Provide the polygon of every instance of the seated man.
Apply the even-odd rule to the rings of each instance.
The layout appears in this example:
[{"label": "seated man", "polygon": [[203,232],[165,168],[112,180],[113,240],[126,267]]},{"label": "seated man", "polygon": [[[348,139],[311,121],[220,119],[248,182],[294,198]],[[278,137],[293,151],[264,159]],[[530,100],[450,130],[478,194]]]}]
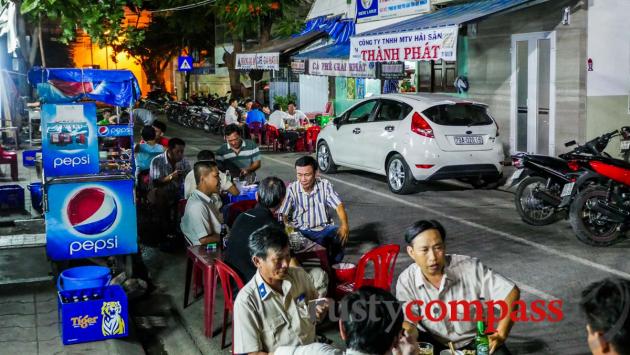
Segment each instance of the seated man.
[{"label": "seated man", "polygon": [[[223,254],[225,261],[236,269],[243,280],[250,280],[256,272],[256,268],[249,254],[248,244],[250,235],[262,226],[267,225],[274,225],[280,228],[285,227],[273,216],[282,203],[286,192],[286,188],[284,182],[280,179],[276,177],[266,177],[261,183],[257,192],[256,197],[258,204],[255,208],[240,214],[235,221],[230,231],[227,247]],[[316,289],[321,298],[326,294],[328,285],[328,275],[320,267],[314,267],[306,270],[311,278]],[[291,258],[291,266],[299,267],[299,263],[295,258]]]},{"label": "seated man", "polygon": [[295,148],[296,142],[299,137],[298,133],[294,131],[286,131],[286,120],[289,116],[281,110],[281,106],[277,103],[273,105],[274,111],[270,116],[268,121],[268,125],[274,127],[278,130],[280,135],[279,140],[283,142],[287,141],[290,148],[293,149]]},{"label": "seated man", "polygon": [[255,122],[260,123],[261,127],[264,126],[264,125],[266,121],[265,116],[263,112],[259,110],[258,106],[254,106],[252,110],[247,113],[247,115],[246,122],[248,126]]},{"label": "seated man", "polygon": [[[345,341],[346,351],[344,352],[332,345],[317,343],[301,346],[282,346],[275,350],[274,355],[312,355],[375,354],[384,355],[395,354],[410,355],[417,354],[418,344],[412,335],[406,334],[402,327],[404,318],[402,306],[390,292],[375,287],[363,286],[358,290],[345,296],[341,302],[340,309],[341,317],[338,323],[341,338]],[[374,318],[367,317],[366,314],[374,315]],[[366,313],[361,313],[361,309]]]},{"label": "seated man", "polygon": [[219,242],[222,222],[220,213],[215,207],[215,202],[213,198],[219,191],[219,171],[216,163],[209,161],[200,161],[194,164],[193,172],[197,187],[189,198],[186,205],[185,212],[182,218],[180,226],[183,233],[189,245],[202,245]]},{"label": "seated man", "polygon": [[[168,242],[173,239],[175,233],[173,227],[177,214],[177,204],[179,200],[184,197],[179,194],[183,189],[183,178],[191,169],[190,165],[184,157],[185,142],[178,138],[170,138],[168,145],[168,149],[163,153],[157,156],[151,161],[150,172],[151,189],[148,195],[149,202],[155,207],[156,217],[160,224],[160,230],[164,232]],[[170,248],[165,245],[165,249]]]},{"label": "seated man", "polygon": [[255,173],[261,166],[261,161],[259,149],[255,143],[251,140],[241,138],[240,131],[237,125],[231,124],[225,128],[225,134],[226,144],[221,145],[216,154],[216,159],[222,170],[229,170],[232,177],[239,177],[248,181],[249,184],[255,182]]},{"label": "seated man", "polygon": [[[520,296],[520,291],[511,281],[488,268],[475,258],[453,254],[445,254],[445,230],[439,222],[432,220],[421,220],[409,227],[405,234],[405,240],[408,244],[407,251],[414,263],[402,272],[397,281],[396,292],[398,300],[413,303],[412,310],[415,317],[407,319],[405,326],[407,331],[414,332],[416,326],[423,330],[418,340],[433,343],[436,353],[448,348],[448,343],[452,341],[456,349],[474,349],[476,332],[476,316],[469,321],[460,320],[448,322],[450,315],[439,315],[439,306],[430,310],[436,318],[441,316],[444,320],[440,322],[429,320],[426,316],[426,305],[435,300],[443,302],[448,306],[449,302],[458,301],[504,301],[507,307],[506,317],[499,321],[496,332],[488,336],[490,344],[490,354],[510,354],[504,345],[513,324],[510,314],[515,310],[516,302]],[[479,312],[481,317],[483,312],[480,308],[471,314]],[[416,323],[420,317],[420,322]]]},{"label": "seated man", "polygon": [[288,116],[286,120],[287,124],[287,129],[294,129],[306,126],[310,123],[307,117],[302,111],[296,109],[296,104],[292,101],[288,103],[287,110],[287,116]]},{"label": "seated man", "polygon": [[[329,181],[318,177],[318,163],[312,156],[304,156],[296,160],[295,164],[298,181],[291,183],[288,189],[286,198],[279,211],[285,217],[285,223],[289,223],[289,216],[293,225],[307,238],[327,248],[331,264],[342,262],[344,256],[343,247],[347,241],[349,234],[348,220],[343,203]],[[333,225],[328,208],[335,209],[340,221],[340,226]]]},{"label": "seated man", "polygon": [[[250,236],[249,245],[250,254],[257,271],[253,278],[238,292],[234,305],[233,325],[234,353],[265,354],[275,351],[281,345],[308,345],[315,341],[315,322],[311,321],[308,311],[308,302],[317,299],[317,292],[311,280],[303,269],[290,267],[290,254],[288,237],[282,228],[269,224],[257,230]],[[317,318],[320,319],[327,311],[326,307],[317,307]]]},{"label": "seated man", "polygon": [[618,278],[608,278],[601,281],[593,283],[583,290],[580,305],[586,316],[588,339],[588,345],[593,355],[607,354],[614,355],[625,355],[630,354],[630,316],[628,310],[630,306],[630,281]]},{"label": "seated man", "polygon": [[[216,202],[215,206],[217,210],[221,210],[223,204],[221,198],[220,193],[227,192],[233,195],[239,195],[239,190],[223,172],[219,172],[220,186],[219,193],[214,195],[212,196],[214,201]],[[184,182],[184,198],[187,199],[192,195],[197,187],[193,170],[186,175]],[[208,161],[215,162],[215,157],[213,152],[208,150],[202,150],[197,155],[197,161]]]}]

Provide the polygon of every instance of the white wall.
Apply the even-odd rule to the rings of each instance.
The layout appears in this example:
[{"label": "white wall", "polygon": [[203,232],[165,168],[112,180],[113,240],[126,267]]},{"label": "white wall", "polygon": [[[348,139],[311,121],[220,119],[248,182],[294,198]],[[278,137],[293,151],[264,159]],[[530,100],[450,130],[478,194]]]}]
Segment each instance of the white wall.
[{"label": "white wall", "polygon": [[630,22],[628,18],[630,11],[630,0],[590,0],[588,10],[588,25],[587,58],[583,58],[583,63],[586,68],[588,58],[592,58],[594,71],[587,72],[587,96],[609,96],[628,95],[630,91]]},{"label": "white wall", "polygon": [[323,76],[301,75],[300,76],[299,84],[300,82],[299,94],[300,98],[299,103],[299,108],[303,113],[314,112],[323,112],[328,99],[329,90],[328,89],[328,76]]},{"label": "white wall", "polygon": [[355,11],[354,12],[355,5],[354,0],[349,4],[347,4],[346,0],[315,0],[312,5],[308,15],[307,16],[307,20],[322,16],[339,15],[345,15],[342,17],[353,18]]}]

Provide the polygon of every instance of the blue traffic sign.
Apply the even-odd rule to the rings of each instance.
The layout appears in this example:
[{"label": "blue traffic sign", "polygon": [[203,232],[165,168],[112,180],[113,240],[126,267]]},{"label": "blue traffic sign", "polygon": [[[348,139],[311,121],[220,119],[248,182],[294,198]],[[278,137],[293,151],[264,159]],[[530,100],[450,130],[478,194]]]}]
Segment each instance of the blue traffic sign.
[{"label": "blue traffic sign", "polygon": [[188,56],[179,56],[178,59],[178,71],[184,71],[184,72],[188,71],[192,71],[193,67],[193,61],[192,57]]}]

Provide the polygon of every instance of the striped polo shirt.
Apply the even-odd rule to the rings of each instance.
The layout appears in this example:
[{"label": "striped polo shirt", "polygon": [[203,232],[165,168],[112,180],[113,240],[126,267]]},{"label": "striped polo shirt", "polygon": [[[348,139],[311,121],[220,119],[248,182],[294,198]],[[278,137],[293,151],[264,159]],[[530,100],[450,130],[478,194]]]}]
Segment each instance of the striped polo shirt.
[{"label": "striped polo shirt", "polygon": [[325,179],[317,178],[313,190],[309,193],[306,192],[298,181],[292,183],[288,186],[286,197],[279,211],[278,212],[284,215],[291,215],[292,222],[298,229],[313,229],[331,224],[332,220],[328,212],[329,208],[336,209],[342,202],[339,196],[329,181]]},{"label": "striped polo shirt", "polygon": [[232,149],[228,143],[222,144],[215,154],[215,158],[217,162],[228,163],[228,162],[234,165],[240,169],[247,168],[254,162],[261,160],[258,146],[251,140],[243,139],[240,151],[237,153]]},{"label": "striped polo shirt", "polygon": [[152,184],[154,180],[158,180],[163,178],[170,174],[175,170],[179,170],[183,173],[180,174],[181,179],[176,179],[171,182],[171,184],[176,185],[183,184],[184,177],[186,176],[191,169],[191,166],[188,161],[184,158],[180,161],[175,164],[174,168],[169,162],[167,156],[167,151],[156,156],[151,160],[150,167],[150,179]]}]

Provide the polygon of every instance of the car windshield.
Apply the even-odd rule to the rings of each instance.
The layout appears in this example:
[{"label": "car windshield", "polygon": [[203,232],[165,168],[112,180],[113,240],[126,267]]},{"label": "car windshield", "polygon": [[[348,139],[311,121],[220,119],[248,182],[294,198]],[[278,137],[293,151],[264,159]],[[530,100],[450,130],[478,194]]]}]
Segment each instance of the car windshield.
[{"label": "car windshield", "polygon": [[452,126],[469,126],[488,125],[493,123],[492,118],[488,115],[485,107],[471,104],[454,104],[452,105],[439,105],[431,107],[423,112],[424,115],[433,122],[439,125]]}]

